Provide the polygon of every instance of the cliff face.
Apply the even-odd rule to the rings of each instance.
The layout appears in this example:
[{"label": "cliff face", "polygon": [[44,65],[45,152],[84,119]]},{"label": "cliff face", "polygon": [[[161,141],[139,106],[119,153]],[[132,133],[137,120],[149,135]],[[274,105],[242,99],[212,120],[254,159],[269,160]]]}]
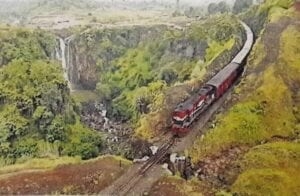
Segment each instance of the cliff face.
[{"label": "cliff face", "polygon": [[147,27],[143,26],[119,29],[92,30],[76,36],[66,43],[67,47],[66,51],[68,68],[68,72],[71,83],[80,88],[89,89],[93,90],[101,77],[101,72],[108,69],[120,57],[125,54],[128,50],[148,43],[155,42],[160,39],[165,41],[164,47],[158,48],[154,48],[151,50],[162,50],[161,56],[173,56],[177,58],[198,59],[204,59],[209,44],[205,41],[195,41],[184,38],[181,39],[171,40],[164,39],[165,34],[168,30],[168,26],[159,26]]},{"label": "cliff face", "polygon": [[114,60],[122,55],[130,48],[136,47],[140,43],[144,41],[153,39],[161,34],[166,28],[162,26],[152,28],[142,27],[136,27],[125,29],[116,29],[94,30],[75,36],[75,38],[67,43],[67,61],[69,69],[69,76],[72,83],[76,86],[86,89],[94,89],[98,80],[101,75],[100,71],[109,67]]}]

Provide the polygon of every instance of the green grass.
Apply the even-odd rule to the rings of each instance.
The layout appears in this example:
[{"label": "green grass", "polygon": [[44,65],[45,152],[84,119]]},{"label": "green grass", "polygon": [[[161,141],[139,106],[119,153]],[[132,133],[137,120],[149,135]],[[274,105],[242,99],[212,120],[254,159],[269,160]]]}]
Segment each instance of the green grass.
[{"label": "green grass", "polygon": [[295,0],[267,0],[266,3],[267,6],[270,7],[281,7],[287,9],[291,7],[294,1]]},{"label": "green grass", "polygon": [[292,9],[286,9],[282,7],[273,7],[270,9],[269,18],[270,22],[276,22],[281,18],[284,16],[292,16],[293,14],[293,13]]},{"label": "green grass", "polygon": [[[294,1],[295,0],[266,0],[265,3],[260,6],[259,11],[259,12],[263,12],[267,10],[270,11],[269,16],[269,20],[270,19],[277,19],[279,18],[275,16],[281,15],[279,14],[281,13],[277,12],[280,8],[287,9],[289,9],[292,5]],[[273,16],[270,16],[271,15],[275,13],[275,12],[277,13]],[[283,14],[282,16],[284,16]],[[272,10],[273,9],[275,10]]]},{"label": "green grass", "polygon": [[66,156],[62,157],[42,158],[34,158],[26,160],[18,160],[17,164],[5,166],[0,168],[0,175],[4,175],[17,172],[24,172],[34,170],[46,170],[53,169],[61,165],[76,164],[83,164],[89,162],[94,162],[108,157],[113,158],[116,162],[122,161],[122,164],[127,165],[133,164],[132,163],[132,162],[128,160],[118,156],[113,156],[110,155],[106,156],[100,156],[89,160],[83,161],[79,156],[71,157]]},{"label": "green grass", "polygon": [[242,163],[242,168],[245,169],[250,169],[271,168],[284,170],[286,169],[296,167],[294,168],[299,168],[300,166],[300,143],[280,142],[274,142],[276,143],[271,143],[263,145],[258,146],[251,149],[244,157]]},{"label": "green grass", "polygon": [[266,52],[264,44],[262,42],[261,38],[258,38],[252,49],[252,52],[256,54],[257,55],[253,55],[249,56],[248,60],[250,68],[256,68],[264,58],[266,56]]},{"label": "green grass", "polygon": [[235,40],[232,38],[230,39],[224,43],[222,43],[215,41],[211,41],[209,44],[209,48],[207,49],[205,59],[207,64],[209,64],[217,57],[223,52],[226,50],[231,50],[233,47],[235,43]]},{"label": "green grass", "polygon": [[232,187],[232,192],[236,192],[240,195],[279,195],[277,196],[285,195],[290,196],[299,194],[300,188],[300,183],[298,179],[300,178],[299,172],[300,166],[300,143],[277,142],[279,143],[274,143],[258,146],[250,150],[244,157],[242,163],[242,168],[243,172],[238,178]]},{"label": "green grass", "polygon": [[280,171],[272,169],[264,169],[260,170],[258,169],[254,169],[246,172],[240,175],[237,181],[233,187],[232,192],[236,192],[240,195],[251,195],[255,196],[262,195],[266,195],[283,196],[281,195],[290,196],[297,195],[299,192],[294,182],[300,177],[298,176],[295,178],[290,179],[290,174]]},{"label": "green grass", "polygon": [[67,164],[74,164],[82,162],[80,157],[56,157],[54,158],[35,158],[27,160],[24,162],[21,161],[23,160],[19,160],[16,164],[12,165],[5,166],[0,168],[0,174],[5,174],[10,173],[23,171],[30,170],[35,170],[52,169],[58,166],[58,165]]},{"label": "green grass", "polygon": [[300,67],[299,48],[300,48],[298,43],[300,42],[300,33],[296,26],[289,26],[283,33],[281,37],[281,55],[280,57],[285,63],[283,68],[289,68],[289,73],[291,78],[295,80],[299,79]]}]

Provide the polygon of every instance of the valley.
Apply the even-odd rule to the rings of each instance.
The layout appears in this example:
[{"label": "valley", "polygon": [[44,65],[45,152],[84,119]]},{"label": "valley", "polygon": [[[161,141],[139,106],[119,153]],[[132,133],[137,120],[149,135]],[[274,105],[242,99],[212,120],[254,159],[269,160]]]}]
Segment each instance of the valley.
[{"label": "valley", "polygon": [[[45,1],[37,0],[11,2],[1,0],[4,6],[0,10],[0,163],[0,194],[84,194],[117,195],[297,195],[299,191],[298,174],[300,154],[299,147],[299,85],[299,21],[298,2],[290,0],[262,1],[211,1],[208,5],[185,0],[172,2],[161,0],[140,2],[132,0]],[[199,93],[199,89],[230,63],[243,47],[247,39],[244,28],[239,21],[243,21],[253,30],[255,42],[249,55],[242,61],[243,71],[240,77],[226,88],[223,95],[200,114],[188,128],[188,133],[183,137],[171,139],[172,144],[168,147],[169,138],[173,138],[175,110],[185,109],[182,105]],[[200,107],[202,103],[192,107]]]}]

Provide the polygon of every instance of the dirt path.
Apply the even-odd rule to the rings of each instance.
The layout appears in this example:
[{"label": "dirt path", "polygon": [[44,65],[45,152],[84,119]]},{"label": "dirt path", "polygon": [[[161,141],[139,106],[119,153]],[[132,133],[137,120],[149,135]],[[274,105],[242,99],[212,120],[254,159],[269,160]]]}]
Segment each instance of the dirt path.
[{"label": "dirt path", "polygon": [[280,44],[280,38],[282,33],[291,23],[291,19],[287,17],[284,17],[277,22],[275,23],[270,23],[266,26],[265,31],[262,36],[262,44],[264,45],[264,49],[266,52],[266,54],[262,61],[259,64],[253,71],[257,74],[261,73],[265,70],[267,66],[276,62],[278,58],[279,54]]}]

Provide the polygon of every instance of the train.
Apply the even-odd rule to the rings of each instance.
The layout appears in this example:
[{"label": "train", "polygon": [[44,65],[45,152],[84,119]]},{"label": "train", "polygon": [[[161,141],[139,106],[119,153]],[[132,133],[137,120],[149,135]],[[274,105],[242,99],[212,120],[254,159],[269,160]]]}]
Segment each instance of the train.
[{"label": "train", "polygon": [[179,136],[184,135],[188,133],[191,125],[198,117],[217,100],[224,95],[227,91],[236,81],[242,73],[244,69],[244,63],[246,59],[250,52],[254,42],[254,37],[253,33],[251,29],[248,25],[241,21],[240,22],[245,30],[246,35],[246,39],[242,48],[238,53],[231,61],[231,62],[227,65],[215,75],[207,82],[193,95],[182,103],[178,104],[172,114],[172,131],[174,135]]}]

